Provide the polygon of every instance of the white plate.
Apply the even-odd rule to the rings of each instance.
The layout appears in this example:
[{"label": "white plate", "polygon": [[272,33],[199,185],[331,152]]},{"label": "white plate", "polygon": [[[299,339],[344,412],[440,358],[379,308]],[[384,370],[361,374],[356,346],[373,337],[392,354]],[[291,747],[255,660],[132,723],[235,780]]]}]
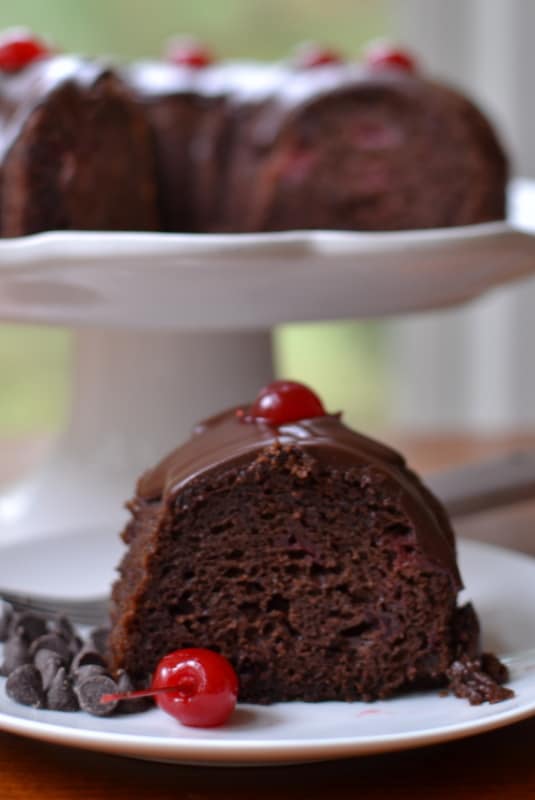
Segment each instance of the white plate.
[{"label": "white plate", "polygon": [[[485,646],[510,655],[515,698],[496,705],[469,706],[467,702],[451,697],[440,697],[436,690],[369,704],[360,703],[280,704],[269,707],[240,705],[231,724],[216,730],[186,729],[157,709],[139,715],[100,719],[81,713],[70,714],[33,710],[13,703],[6,697],[0,680],[0,729],[54,743],[153,760],[214,765],[241,765],[295,763],[362,755],[410,748],[467,736],[504,726],[535,713],[535,653],[526,653],[526,649],[535,646],[535,559],[480,543],[460,542],[460,560],[469,596],[474,600],[483,623]],[[86,556],[93,547],[92,568],[100,572],[91,579],[94,592],[107,587],[117,549],[110,553],[108,536],[94,534],[78,551],[76,537],[63,537],[34,543],[33,564],[39,563],[44,580],[39,583],[39,572],[35,570],[31,578],[35,589],[48,589],[64,567],[63,592],[74,597],[82,590],[77,581],[86,571]],[[0,549],[0,583],[28,587],[28,552],[20,545]],[[45,562],[54,566],[53,578],[46,578]]]},{"label": "white plate", "polygon": [[467,301],[494,287],[535,273],[535,184],[524,180],[511,183],[508,221],[454,228],[386,233],[360,233],[336,231],[309,231],[244,235],[199,235],[183,234],[54,232],[0,242],[0,319],[68,324],[187,330],[226,329],[266,329],[277,323],[293,321],[369,317],[442,307]]}]

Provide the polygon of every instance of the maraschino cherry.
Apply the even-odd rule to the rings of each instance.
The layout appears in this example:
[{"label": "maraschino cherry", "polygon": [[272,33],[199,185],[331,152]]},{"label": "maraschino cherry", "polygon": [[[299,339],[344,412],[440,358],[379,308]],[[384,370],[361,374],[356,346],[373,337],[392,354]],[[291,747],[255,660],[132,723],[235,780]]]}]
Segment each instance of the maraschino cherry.
[{"label": "maraschino cherry", "polygon": [[209,49],[196,40],[189,38],[180,38],[172,40],[167,49],[166,56],[168,60],[175,64],[180,65],[187,66],[194,69],[201,69],[206,67],[213,63],[215,59]]},{"label": "maraschino cherry", "polygon": [[201,648],[189,648],[175,651],[165,656],[158,664],[153,676],[150,689],[145,690],[103,695],[100,702],[104,703],[149,696],[153,696],[157,704],[167,713],[179,720],[183,725],[191,727],[215,727],[224,724],[228,719],[236,706],[238,691],[238,681],[235,671],[227,659],[213,651]]},{"label": "maraschino cherry", "polygon": [[364,59],[366,64],[370,67],[379,69],[386,68],[396,69],[411,73],[416,72],[417,68],[416,61],[412,55],[405,50],[395,47],[388,43],[383,41],[379,41],[371,44],[367,47],[364,53]]},{"label": "maraschino cherry", "polygon": [[320,399],[313,391],[303,384],[297,382],[282,380],[273,382],[261,389],[254,402],[248,411],[243,417],[245,421],[263,421],[273,425],[277,425],[326,415],[325,409]]},{"label": "maraschino cherry", "polygon": [[340,64],[343,60],[340,54],[333,49],[325,47],[312,43],[307,43],[298,48],[292,60],[293,65],[299,69],[309,69],[332,64]]},{"label": "maraschino cherry", "polygon": [[7,72],[15,72],[23,68],[32,62],[49,54],[50,50],[45,43],[34,36],[25,29],[11,29],[0,34],[0,70]]}]

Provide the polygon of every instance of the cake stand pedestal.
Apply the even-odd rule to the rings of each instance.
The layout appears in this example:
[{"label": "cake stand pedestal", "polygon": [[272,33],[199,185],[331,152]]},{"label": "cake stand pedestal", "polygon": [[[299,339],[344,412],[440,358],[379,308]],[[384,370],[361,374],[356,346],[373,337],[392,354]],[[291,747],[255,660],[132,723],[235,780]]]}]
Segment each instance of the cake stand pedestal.
[{"label": "cake stand pedestal", "polygon": [[76,331],[71,422],[51,458],[38,473],[0,496],[0,541],[104,530],[115,536],[125,517],[123,502],[133,494],[135,477],[183,439],[197,420],[226,406],[249,400],[272,376],[270,331],[278,322],[375,317],[445,307],[468,301],[497,286],[535,274],[535,185],[524,180],[511,185],[509,218],[501,222],[441,230],[371,233],[311,231],[253,235],[182,235],[126,233],[51,233],[0,242],[0,319],[68,326]]},{"label": "cake stand pedestal", "polygon": [[70,532],[103,530],[118,531],[125,519],[123,504],[133,494],[136,477],[188,436],[194,422],[220,409],[254,397],[259,387],[272,379],[271,342],[268,332],[185,332],[88,329],[75,331],[72,403],[69,426],[54,449],[51,460],[27,480],[8,489],[0,499],[0,538],[3,542]]}]

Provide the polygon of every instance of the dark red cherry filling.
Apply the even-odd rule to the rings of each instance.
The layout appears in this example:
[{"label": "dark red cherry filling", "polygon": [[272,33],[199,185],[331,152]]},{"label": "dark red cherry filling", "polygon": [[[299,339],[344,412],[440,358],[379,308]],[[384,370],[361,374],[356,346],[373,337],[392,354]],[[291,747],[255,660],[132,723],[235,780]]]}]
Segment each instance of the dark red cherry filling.
[{"label": "dark red cherry filling", "polygon": [[238,681],[236,673],[228,660],[216,652],[202,648],[191,648],[174,651],[162,658],[158,664],[153,676],[150,689],[145,690],[103,695],[99,701],[102,703],[153,696],[160,708],[178,720],[184,725],[192,727],[214,727],[224,724],[228,719],[236,706],[238,691]]},{"label": "dark red cherry filling", "polygon": [[32,62],[49,54],[49,48],[41,41],[25,30],[18,29],[7,31],[0,35],[0,70],[8,72],[15,72],[23,68]]},{"label": "dark red cherry filling", "polygon": [[380,42],[370,45],[366,50],[364,56],[365,63],[370,67],[379,69],[386,68],[396,69],[410,73],[416,72],[417,68],[417,63],[413,56],[405,50],[394,47],[387,43]]},{"label": "dark red cherry filling", "polygon": [[192,39],[178,39],[171,42],[167,50],[167,59],[175,64],[187,66],[194,69],[201,69],[206,67],[213,63],[215,59],[213,55],[209,49],[200,43]]},{"label": "dark red cherry filling", "polygon": [[310,389],[301,383],[283,380],[278,380],[261,389],[256,399],[243,418],[248,421],[264,421],[272,425],[279,425],[304,419],[325,416],[326,411],[319,397]]},{"label": "dark red cherry filling", "polygon": [[322,47],[316,44],[306,44],[299,47],[294,55],[292,63],[296,68],[303,69],[310,69],[331,64],[339,64],[343,62],[342,56],[337,52],[330,48]]}]

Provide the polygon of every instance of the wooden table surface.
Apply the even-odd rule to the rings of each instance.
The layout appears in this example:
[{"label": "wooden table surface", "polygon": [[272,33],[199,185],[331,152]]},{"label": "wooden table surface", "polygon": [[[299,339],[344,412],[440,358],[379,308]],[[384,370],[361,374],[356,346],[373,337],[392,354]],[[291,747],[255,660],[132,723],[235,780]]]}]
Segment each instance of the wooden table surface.
[{"label": "wooden table surface", "polygon": [[[61,747],[0,733],[0,800],[134,800],[138,798],[194,800],[272,800],[330,798],[337,800],[368,798],[375,800],[419,799],[476,800],[524,800],[535,797],[535,722],[534,718],[500,730],[447,744],[399,753],[301,766],[237,769],[184,767],[144,762]],[[415,440],[397,437],[414,466],[427,470],[504,451],[514,444],[535,443],[535,436],[488,438],[453,437]],[[535,501],[509,511],[483,515],[456,525],[459,534],[500,543],[535,555]],[[16,443],[0,450],[18,463],[25,463],[25,457],[15,457]]]}]

